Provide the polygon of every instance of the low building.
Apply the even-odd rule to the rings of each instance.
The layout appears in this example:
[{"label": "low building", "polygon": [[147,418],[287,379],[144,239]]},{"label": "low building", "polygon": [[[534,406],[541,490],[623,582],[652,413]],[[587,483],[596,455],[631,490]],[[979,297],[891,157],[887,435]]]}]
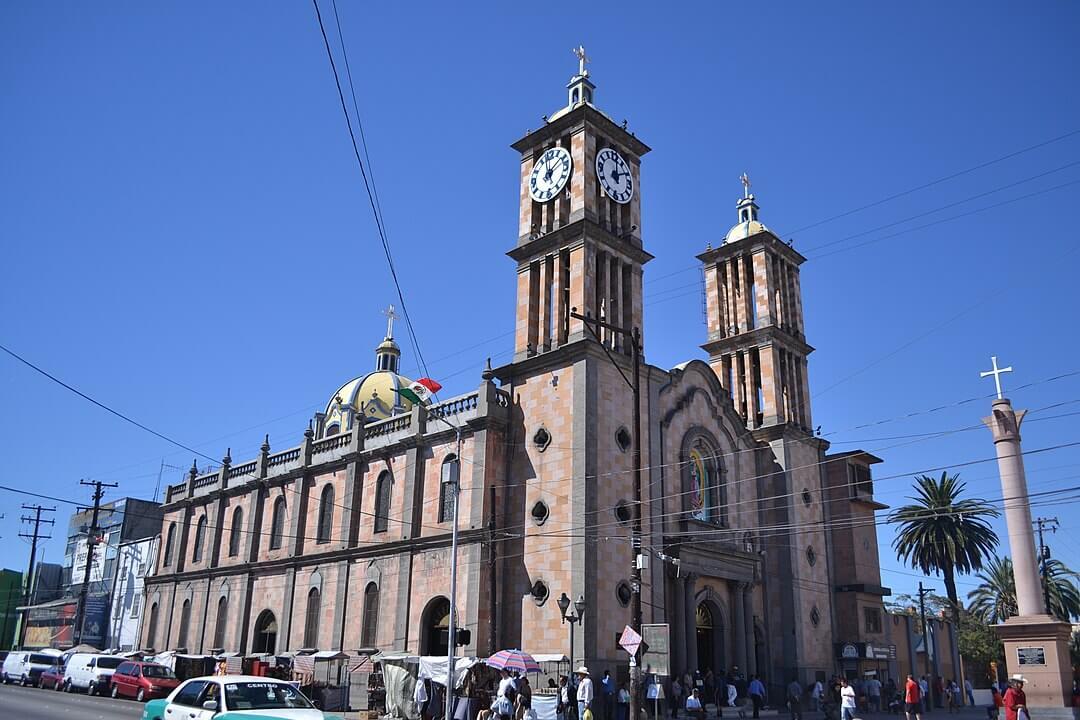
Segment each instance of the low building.
[{"label": "low building", "polygon": [[0,571],[0,650],[6,650],[15,646],[19,614],[17,609],[22,598],[23,589],[22,585],[23,573],[13,570],[5,569]]}]

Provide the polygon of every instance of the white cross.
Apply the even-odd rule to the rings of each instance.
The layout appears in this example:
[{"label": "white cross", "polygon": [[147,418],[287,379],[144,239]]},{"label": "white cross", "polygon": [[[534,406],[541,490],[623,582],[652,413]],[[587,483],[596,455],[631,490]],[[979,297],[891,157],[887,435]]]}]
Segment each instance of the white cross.
[{"label": "white cross", "polygon": [[993,369],[990,371],[981,372],[980,377],[994,376],[995,386],[996,384],[997,399],[1003,399],[1000,375],[1007,372],[1012,372],[1013,368],[1011,366],[998,369],[996,356],[992,356],[992,365]]},{"label": "white cross", "polygon": [[383,313],[388,319],[387,331],[386,338],[393,338],[393,322],[398,316],[395,312],[393,304],[391,304]]},{"label": "white cross", "polygon": [[744,198],[749,198],[749,191],[751,184],[750,180],[747,174],[744,172],[739,178],[744,187]]},{"label": "white cross", "polygon": [[578,76],[587,77],[588,73],[584,65],[591,60],[586,55],[584,46],[580,44],[577,48],[573,48],[572,51],[579,61],[579,69]]}]

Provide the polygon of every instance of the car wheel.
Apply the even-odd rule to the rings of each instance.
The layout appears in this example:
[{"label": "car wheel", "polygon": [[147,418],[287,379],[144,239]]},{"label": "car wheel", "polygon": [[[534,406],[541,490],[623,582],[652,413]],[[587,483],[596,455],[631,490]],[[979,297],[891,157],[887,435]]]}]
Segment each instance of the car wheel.
[{"label": "car wheel", "polygon": [[72,686],[70,680],[65,680],[63,683],[63,691],[67,693],[72,693]]},{"label": "car wheel", "polygon": [[136,700],[141,703],[145,701],[145,696],[144,689],[140,688],[137,693]]},{"label": "car wheel", "polygon": [[112,698],[118,698],[118,688],[119,687],[114,684],[111,689],[111,693],[110,693]]},{"label": "car wheel", "polygon": [[18,683],[20,687],[26,687],[28,683],[27,684],[27,679],[25,675],[21,676]]}]

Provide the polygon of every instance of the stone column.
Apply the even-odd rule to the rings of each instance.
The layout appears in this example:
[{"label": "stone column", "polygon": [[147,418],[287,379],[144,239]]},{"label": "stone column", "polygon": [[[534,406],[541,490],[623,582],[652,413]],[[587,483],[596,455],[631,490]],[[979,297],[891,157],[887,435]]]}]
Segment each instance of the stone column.
[{"label": "stone column", "polygon": [[687,574],[684,596],[684,616],[686,647],[686,668],[688,672],[692,672],[698,668],[696,617],[696,574]]},{"label": "stone column", "polygon": [[746,671],[748,675],[752,674],[757,675],[756,658],[756,646],[753,619],[754,618],[752,597],[753,585],[748,583],[743,586],[742,600],[744,609],[744,614],[746,645]]},{"label": "stone column", "polygon": [[732,612],[732,627],[734,635],[734,655],[733,662],[744,674],[747,670],[745,606],[743,600],[743,593],[748,584],[740,582],[729,582]]},{"label": "stone column", "polygon": [[669,613],[671,654],[671,673],[680,675],[686,667],[685,662],[686,655],[685,650],[686,637],[684,611],[685,604],[684,595],[684,588],[685,578],[681,576],[673,576],[671,580],[672,586],[672,602]]},{"label": "stone column", "polygon": [[1037,566],[1027,485],[1021,452],[1019,427],[1026,412],[1015,413],[1008,399],[1000,398],[992,403],[992,415],[983,419],[984,424],[991,430],[997,456],[1003,496],[1008,500],[1005,504],[1005,513],[1012,559],[1019,616],[1045,615],[1043,593]]}]

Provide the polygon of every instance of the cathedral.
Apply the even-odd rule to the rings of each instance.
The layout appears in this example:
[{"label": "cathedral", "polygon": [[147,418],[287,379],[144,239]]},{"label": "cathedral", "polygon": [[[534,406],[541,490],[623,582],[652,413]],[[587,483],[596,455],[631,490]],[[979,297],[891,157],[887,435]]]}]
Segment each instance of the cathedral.
[{"label": "cathedral", "polygon": [[[640,425],[634,433],[634,330],[643,328],[643,272],[651,258],[641,219],[640,179],[649,146],[598,108],[583,51],[564,106],[511,146],[520,156],[520,210],[516,244],[507,252],[517,273],[514,354],[508,365],[485,368],[475,390],[453,398],[409,401],[391,317],[372,370],[338,387],[295,445],[279,451],[266,442],[257,458],[235,462],[227,455],[214,473],[192,471],[185,482],[168,487],[156,574],[147,580],[142,648],[276,655],[303,649],[404,651],[428,656],[447,654],[452,527],[458,523],[457,626],[471,631],[461,654],[485,657],[503,647],[570,656],[578,664],[625,674],[628,657],[617,642],[639,601],[642,623],[668,627],[668,673],[730,670],[763,676],[775,693],[794,677],[805,683],[841,668],[851,643],[880,641],[882,597],[878,564],[871,465],[880,460],[860,450],[836,454],[814,433],[799,269],[804,257],[764,226],[746,176],[730,230],[696,257],[704,267],[707,319],[700,358],[669,368],[639,365]],[[580,601],[580,621],[565,623],[566,599]],[[635,436],[639,436],[641,474],[635,474]],[[640,516],[640,549],[631,539]]]}]

